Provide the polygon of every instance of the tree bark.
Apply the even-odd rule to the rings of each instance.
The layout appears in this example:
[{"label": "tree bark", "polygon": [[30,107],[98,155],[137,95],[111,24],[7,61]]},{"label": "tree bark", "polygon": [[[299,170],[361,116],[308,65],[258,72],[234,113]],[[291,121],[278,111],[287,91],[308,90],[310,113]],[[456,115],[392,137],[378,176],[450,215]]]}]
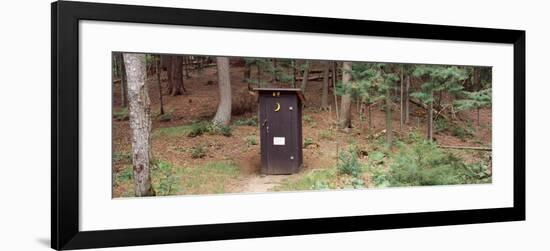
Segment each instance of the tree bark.
[{"label": "tree bark", "polygon": [[120,66],[121,80],[120,85],[121,95],[121,107],[127,107],[128,102],[127,99],[127,94],[126,90],[127,82],[127,77],[124,60],[123,59],[122,53],[120,53],[119,58]]},{"label": "tree bark", "polygon": [[302,93],[305,94],[306,89],[308,81],[309,73],[309,62],[310,61],[306,60],[303,66],[304,66],[303,77],[301,87]]},{"label": "tree bark", "polygon": [[392,119],[392,108],[391,95],[391,91],[389,87],[386,91],[385,99],[386,119],[386,143],[388,147],[391,147],[393,138]]},{"label": "tree bark", "polygon": [[231,117],[231,94],[230,73],[229,58],[225,57],[217,57],[216,60],[217,64],[219,93],[220,99],[215,117],[213,119],[213,123],[218,124],[225,125],[229,125]]},{"label": "tree bark", "polygon": [[405,77],[405,106],[404,104],[405,112],[405,124],[408,124],[409,122],[410,111],[409,106],[409,92],[411,79],[409,74],[408,73]]},{"label": "tree bark", "polygon": [[400,131],[404,130],[403,129],[404,119],[404,67],[402,64],[401,68],[400,77]]},{"label": "tree bark", "polygon": [[173,74],[175,69],[174,68],[174,56],[166,56],[166,62],[167,80],[167,87],[168,91],[167,94],[170,95],[173,88]]},{"label": "tree bark", "polygon": [[433,101],[428,104],[427,115],[427,139],[430,141],[434,140],[433,139]]},{"label": "tree bark", "polygon": [[[340,120],[339,125],[341,129],[351,128],[351,98],[349,94],[344,94],[341,99]],[[342,85],[349,85],[351,80],[351,76],[350,72],[352,68],[352,63],[350,62],[345,62],[344,61],[343,66]]]},{"label": "tree bark", "polygon": [[150,104],[146,82],[145,54],[131,54],[123,53],[125,64],[128,66],[126,70],[128,78],[129,117],[132,134],[133,170],[134,185],[135,195],[140,197],[143,196],[151,196],[155,195],[151,182],[151,175],[150,175],[152,159],[151,146],[151,129]]},{"label": "tree bark", "polygon": [[173,58],[172,65],[173,63],[172,70],[173,68],[172,77],[172,85],[170,90],[170,94],[173,96],[181,95],[183,94],[185,90],[183,82],[183,57],[181,56],[174,56]]},{"label": "tree bark", "polygon": [[336,68],[337,62],[332,62],[331,66],[332,70],[332,76],[333,92],[335,103],[334,102],[335,108],[336,121],[339,121],[339,116],[338,99],[336,93],[336,80],[338,75],[337,72],[337,66]]},{"label": "tree bark", "polygon": [[325,110],[328,109],[328,94],[329,78],[330,68],[331,62],[326,60],[325,65],[323,77],[322,95],[321,100],[321,110]]},{"label": "tree bark", "polygon": [[163,99],[161,79],[160,73],[161,71],[161,56],[158,56],[158,60],[156,60],[156,75],[159,93],[159,94],[160,114],[163,115],[164,113],[163,103]]}]

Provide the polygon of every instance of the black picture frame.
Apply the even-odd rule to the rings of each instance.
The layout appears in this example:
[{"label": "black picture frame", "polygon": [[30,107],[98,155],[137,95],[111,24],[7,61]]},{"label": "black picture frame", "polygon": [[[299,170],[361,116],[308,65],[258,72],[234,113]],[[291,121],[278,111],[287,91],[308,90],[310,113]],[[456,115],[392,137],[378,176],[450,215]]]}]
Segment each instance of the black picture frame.
[{"label": "black picture frame", "polygon": [[[59,250],[200,241],[357,231],[496,222],[525,220],[525,30],[495,29],[373,21],[233,12],[110,4],[61,1],[51,4],[51,93],[52,97],[51,110],[51,248]],[[79,72],[79,35],[78,22],[84,20],[214,27],[337,34],[481,42],[513,44],[514,120],[514,160],[513,207],[412,213],[269,221],[130,229],[95,231],[79,231],[79,224]]]}]

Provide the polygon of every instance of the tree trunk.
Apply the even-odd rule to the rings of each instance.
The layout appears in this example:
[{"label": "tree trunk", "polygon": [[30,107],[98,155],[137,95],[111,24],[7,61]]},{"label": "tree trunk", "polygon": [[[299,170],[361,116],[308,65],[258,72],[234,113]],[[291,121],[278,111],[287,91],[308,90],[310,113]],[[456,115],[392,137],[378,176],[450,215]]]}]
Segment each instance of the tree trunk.
[{"label": "tree trunk", "polygon": [[133,173],[135,195],[139,197],[144,196],[151,196],[155,195],[151,182],[151,175],[150,175],[152,159],[151,146],[151,130],[150,103],[146,82],[145,54],[131,54],[123,53],[125,63],[127,66],[129,107],[129,113],[130,127],[132,131]]},{"label": "tree trunk", "polygon": [[328,109],[328,96],[329,76],[330,66],[331,62],[326,60],[325,65],[323,77],[322,95],[321,100],[321,110],[324,110]]},{"label": "tree trunk", "polygon": [[190,60],[188,56],[184,56],[184,65],[185,75],[186,79],[187,79],[191,78],[189,74],[189,68]]},{"label": "tree trunk", "polygon": [[124,60],[123,59],[122,53],[121,52],[119,60],[121,65],[120,66],[121,72],[120,70],[121,76],[121,80],[120,84],[121,90],[121,107],[127,107],[128,102],[127,99],[127,93],[126,89],[127,83],[127,77]]},{"label": "tree trunk", "polygon": [[292,88],[295,88],[296,86],[296,61],[297,60],[293,59],[291,61],[292,76],[291,80],[291,84]]},{"label": "tree trunk", "polygon": [[229,125],[231,117],[231,94],[230,73],[229,58],[225,57],[217,57],[216,59],[218,75],[218,81],[220,101],[218,107],[215,117],[213,119],[213,123],[218,124],[225,125]]},{"label": "tree trunk", "polygon": [[164,114],[163,101],[162,87],[161,80],[160,71],[161,73],[161,56],[158,56],[158,60],[156,60],[156,73],[158,88],[159,92],[159,96],[160,114],[162,115]]},{"label": "tree trunk", "polygon": [[391,147],[393,138],[392,119],[392,108],[391,95],[391,91],[389,87],[386,91],[385,99],[386,119],[386,143],[388,147]]},{"label": "tree trunk", "polygon": [[181,95],[183,94],[185,90],[183,82],[183,57],[181,56],[174,56],[173,61],[173,68],[172,79],[173,79],[171,88],[170,93],[173,96]]},{"label": "tree trunk", "polygon": [[[340,122],[339,123],[341,129],[351,128],[351,99],[350,95],[346,93],[346,94],[342,95],[341,104]],[[352,63],[350,62],[345,62],[344,61],[343,66],[342,85],[349,85],[351,80],[351,76],[350,72],[352,68]]]},{"label": "tree trunk", "polygon": [[166,56],[167,60],[166,58],[167,82],[167,88],[168,90],[167,94],[170,95],[173,88],[173,74],[175,69],[174,68],[174,56]]},{"label": "tree trunk", "polygon": [[335,107],[336,121],[339,121],[339,116],[338,99],[336,93],[336,79],[338,74],[337,73],[337,66],[336,68],[337,62],[332,62],[331,66],[332,70],[332,76],[333,92],[335,103],[334,102]]},{"label": "tree trunk", "polygon": [[400,131],[404,130],[403,129],[404,119],[404,67],[402,64],[401,68],[400,77]]},{"label": "tree trunk", "polygon": [[257,77],[258,87],[263,87],[262,80],[262,71],[260,63],[256,63],[257,69]]},{"label": "tree trunk", "polygon": [[433,101],[428,104],[427,117],[427,139],[430,141],[434,140],[433,139]]},{"label": "tree trunk", "polygon": [[409,74],[408,73],[405,77],[405,102],[404,100],[405,106],[405,124],[408,124],[409,122],[410,109],[409,108],[409,92],[411,79]]},{"label": "tree trunk", "polygon": [[303,73],[303,77],[301,87],[302,93],[305,94],[306,89],[308,81],[309,73],[309,62],[310,61],[306,60],[303,66],[304,70]]}]

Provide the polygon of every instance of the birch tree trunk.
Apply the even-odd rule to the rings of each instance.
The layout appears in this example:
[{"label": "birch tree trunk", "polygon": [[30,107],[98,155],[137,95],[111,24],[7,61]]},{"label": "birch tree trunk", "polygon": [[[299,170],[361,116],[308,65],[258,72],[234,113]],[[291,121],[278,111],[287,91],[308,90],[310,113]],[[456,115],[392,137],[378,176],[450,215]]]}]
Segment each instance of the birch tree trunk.
[{"label": "birch tree trunk", "polygon": [[[341,129],[351,128],[351,98],[349,94],[344,94],[341,99],[340,120],[339,125]],[[351,80],[351,76],[350,72],[352,68],[352,63],[350,62],[343,62],[343,66],[342,83],[344,85],[349,85],[349,84]]]},{"label": "birch tree trunk", "polygon": [[326,60],[325,65],[323,77],[322,95],[321,100],[321,110],[327,110],[328,108],[328,94],[329,78],[330,66],[331,62]]},{"label": "birch tree trunk", "polygon": [[213,119],[213,124],[229,125],[231,117],[231,109],[232,103],[230,77],[230,73],[229,58],[225,57],[217,57],[216,60],[218,75],[218,81],[220,101],[219,102],[216,114]]},{"label": "birch tree trunk", "polygon": [[154,196],[155,194],[151,184],[151,174],[150,176],[152,158],[151,147],[151,128],[150,103],[146,82],[145,54],[138,54],[124,53],[123,55],[126,66],[126,71],[128,79],[129,119],[132,133],[133,169],[134,187],[135,195],[139,197],[144,196]]}]

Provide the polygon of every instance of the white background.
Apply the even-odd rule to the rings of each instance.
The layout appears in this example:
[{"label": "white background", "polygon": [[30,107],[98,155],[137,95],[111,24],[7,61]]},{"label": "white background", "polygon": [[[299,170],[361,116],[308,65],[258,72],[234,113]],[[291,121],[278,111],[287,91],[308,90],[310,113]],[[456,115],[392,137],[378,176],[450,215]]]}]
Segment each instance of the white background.
[{"label": "white background", "polygon": [[[342,36],[317,34],[194,27],[82,21],[80,25],[80,167],[80,229],[84,231],[94,230],[238,222],[377,214],[507,207],[513,206],[513,117],[510,113],[513,109],[513,53],[512,45],[354,36]],[[175,196],[160,198],[111,199],[111,125],[111,89],[109,85],[112,76],[110,66],[111,52],[123,50],[137,52],[230,55],[296,58],[317,58],[343,61],[348,60],[389,62],[445,64],[463,64],[492,66],[493,108],[493,156],[494,171],[492,184],[379,189],[366,189],[351,191],[322,191],[260,194],[242,194],[207,196]],[[217,37],[224,37],[224,45],[220,46]],[[143,211],[164,213],[142,215]]]},{"label": "white background", "polygon": [[[396,21],[527,29],[527,222],[500,223],[347,233],[180,244],[126,248],[118,250],[259,250],[283,250],[300,249],[332,250],[346,248],[354,249],[461,250],[530,249],[547,250],[550,245],[547,240],[550,221],[550,207],[548,177],[550,173],[547,162],[547,125],[544,121],[547,94],[550,90],[547,77],[550,37],[545,24],[550,21],[546,13],[548,7],[515,1],[508,3],[504,1],[481,2],[465,0],[451,4],[438,1],[397,1],[355,2],[346,0],[305,2],[291,1],[198,1],[153,1],[158,5],[168,5],[195,8],[305,15]],[[2,197],[0,211],[1,250],[46,250],[49,245],[49,213],[50,110],[50,46],[49,1],[15,1],[4,5],[0,14],[2,57],[0,63],[2,89],[0,101],[2,120],[0,135],[2,158]]]}]

